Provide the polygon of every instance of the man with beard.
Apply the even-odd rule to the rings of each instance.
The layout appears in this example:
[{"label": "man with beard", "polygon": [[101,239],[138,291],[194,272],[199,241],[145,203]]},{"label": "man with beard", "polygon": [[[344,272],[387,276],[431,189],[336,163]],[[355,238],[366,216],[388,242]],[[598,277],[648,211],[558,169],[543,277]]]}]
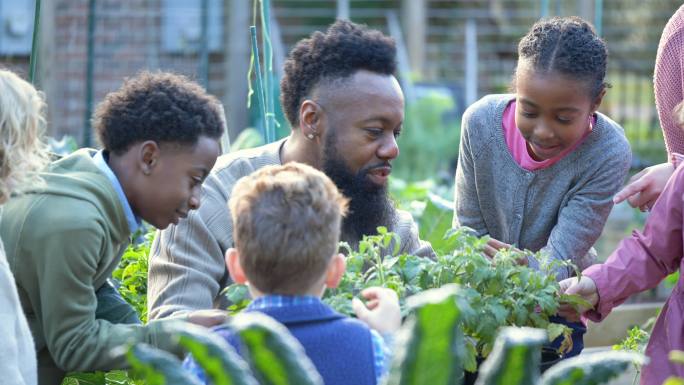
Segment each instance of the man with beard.
[{"label": "man with beard", "polygon": [[221,307],[225,304],[219,292],[230,283],[224,260],[224,252],[233,246],[232,222],[227,203],[237,180],[264,166],[282,164],[293,161],[305,163],[324,171],[350,200],[349,215],[343,222],[341,239],[356,247],[363,234],[375,234],[377,226],[384,226],[401,236],[399,252],[425,256],[433,255],[431,247],[418,239],[417,228],[410,214],[395,209],[387,193],[387,180],[392,168],[391,162],[399,155],[397,140],[404,120],[404,98],[398,82],[393,75],[396,69],[396,49],[393,40],[379,32],[345,21],[337,21],[324,33],[316,32],[296,45],[285,64],[281,88],[281,103],[292,128],[290,136],[258,148],[240,151],[220,157],[204,184],[201,207],[179,223],[157,233],[151,252],[148,286],[149,319],[183,315],[192,310]]}]

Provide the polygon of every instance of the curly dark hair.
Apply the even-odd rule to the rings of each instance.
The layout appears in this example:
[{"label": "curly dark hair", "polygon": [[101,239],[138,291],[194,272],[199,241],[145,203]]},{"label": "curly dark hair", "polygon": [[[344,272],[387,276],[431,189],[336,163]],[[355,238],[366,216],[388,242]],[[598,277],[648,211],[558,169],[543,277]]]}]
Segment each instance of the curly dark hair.
[{"label": "curly dark hair", "polygon": [[556,72],[580,80],[589,82],[591,96],[596,97],[608,84],[604,82],[606,72],[608,52],[605,42],[597,35],[592,25],[581,18],[574,17],[555,17],[536,22],[525,36],[520,41],[518,47],[519,60],[527,59],[534,69],[545,73]]},{"label": "curly dark hair", "polygon": [[349,77],[359,70],[366,70],[385,75],[393,75],[396,70],[396,49],[394,40],[384,35],[379,31],[369,29],[365,26],[356,24],[346,20],[338,20],[327,29],[326,33],[314,32],[309,38],[303,39],[294,47],[284,65],[284,74],[280,84],[281,90],[281,103],[286,116],[293,128],[298,124],[298,112],[301,103],[322,80],[331,81]]},{"label": "curly dark hair", "polygon": [[216,98],[208,94],[201,86],[184,76],[166,72],[149,72],[145,71],[131,78],[127,79],[119,90],[109,93],[97,107],[93,119],[93,126],[104,149],[115,154],[121,154],[128,150],[132,144],[142,141],[153,140],[159,143],[177,143],[185,145],[194,145],[201,135],[217,139],[223,134],[225,123],[222,106]]}]

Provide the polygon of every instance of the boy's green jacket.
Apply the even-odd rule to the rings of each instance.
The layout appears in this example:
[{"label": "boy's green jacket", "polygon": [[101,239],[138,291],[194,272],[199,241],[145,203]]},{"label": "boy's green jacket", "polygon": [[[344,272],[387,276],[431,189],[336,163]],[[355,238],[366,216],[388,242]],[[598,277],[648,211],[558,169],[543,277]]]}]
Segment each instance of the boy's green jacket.
[{"label": "boy's green jacket", "polygon": [[[95,291],[102,286],[115,268],[130,240],[131,236],[122,205],[112,184],[91,160],[95,150],[83,149],[54,163],[43,175],[45,184],[11,200],[5,205],[0,228],[0,235],[4,243],[10,267],[15,277],[22,305],[34,337],[39,358],[39,366],[45,366],[44,357],[51,358],[58,367],[65,371],[107,370],[126,366],[122,355],[112,356],[112,350],[128,342],[145,342],[167,350],[174,350],[172,339],[162,335],[163,321],[144,325],[126,325],[95,319],[97,301]],[[42,376],[39,369],[40,384],[51,382]]]}]

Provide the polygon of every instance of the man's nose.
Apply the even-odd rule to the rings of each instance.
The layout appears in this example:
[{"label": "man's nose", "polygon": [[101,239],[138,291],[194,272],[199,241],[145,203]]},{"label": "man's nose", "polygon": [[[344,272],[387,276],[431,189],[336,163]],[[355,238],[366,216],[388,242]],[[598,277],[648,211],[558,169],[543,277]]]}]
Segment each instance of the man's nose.
[{"label": "man's nose", "polygon": [[383,141],[377,151],[378,158],[385,160],[392,160],[396,158],[399,154],[399,149],[397,141],[394,135],[395,134],[391,134]]}]

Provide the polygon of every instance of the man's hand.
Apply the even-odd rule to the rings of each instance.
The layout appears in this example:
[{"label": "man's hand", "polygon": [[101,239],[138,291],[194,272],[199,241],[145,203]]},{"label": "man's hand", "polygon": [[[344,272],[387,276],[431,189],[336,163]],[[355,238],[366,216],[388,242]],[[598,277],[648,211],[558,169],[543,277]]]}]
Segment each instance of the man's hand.
[{"label": "man's hand", "polygon": [[627,185],[614,196],[613,200],[616,204],[626,200],[633,207],[638,208],[642,211],[649,211],[663,190],[670,177],[674,172],[674,166],[670,163],[663,163],[646,168],[640,172],[631,177]]},{"label": "man's hand", "polygon": [[578,320],[581,314],[595,307],[599,300],[598,292],[595,282],[590,278],[586,276],[582,276],[580,280],[576,277],[569,278],[559,282],[560,288],[560,293],[571,295],[578,295],[590,303],[592,307],[588,308],[581,307],[578,309],[569,304],[561,304],[559,308],[559,315],[566,318],[571,321],[575,321]]},{"label": "man's hand", "polygon": [[358,319],[377,331],[381,334],[395,333],[401,327],[401,315],[399,303],[397,295],[393,290],[380,287],[370,287],[362,291],[361,295],[367,300],[365,305],[359,298],[353,298],[352,303],[352,307]]},{"label": "man's hand", "polygon": [[[516,248],[509,244],[500,241],[493,238],[490,238],[487,243],[484,250],[485,255],[490,259],[493,259],[497,252],[502,249],[511,249],[519,252],[520,250]],[[518,264],[526,266],[528,262],[526,257],[518,259]]]},{"label": "man's hand", "polygon": [[202,310],[190,312],[187,317],[186,321],[195,324],[206,327],[211,327],[215,326],[220,325],[227,322],[229,318],[228,312],[216,309],[209,309],[207,310]]}]

